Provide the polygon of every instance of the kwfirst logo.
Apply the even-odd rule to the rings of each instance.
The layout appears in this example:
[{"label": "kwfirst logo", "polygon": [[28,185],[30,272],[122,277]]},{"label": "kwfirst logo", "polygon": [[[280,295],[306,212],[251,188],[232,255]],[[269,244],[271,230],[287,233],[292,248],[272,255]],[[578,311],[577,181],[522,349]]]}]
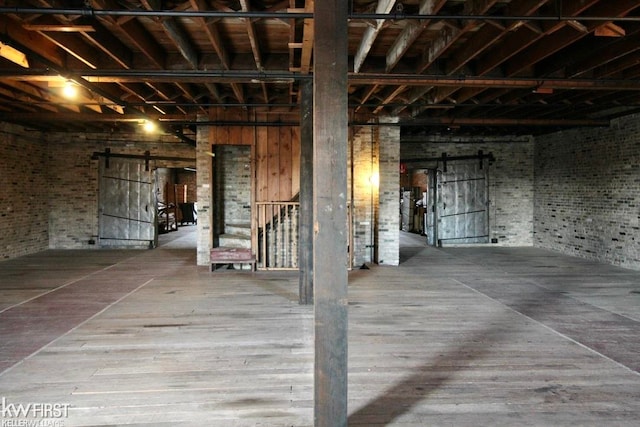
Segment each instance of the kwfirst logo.
[{"label": "kwfirst logo", "polygon": [[18,404],[9,402],[5,397],[2,397],[0,411],[0,427],[64,427],[64,421],[68,416],[69,404],[57,403],[22,403]]}]

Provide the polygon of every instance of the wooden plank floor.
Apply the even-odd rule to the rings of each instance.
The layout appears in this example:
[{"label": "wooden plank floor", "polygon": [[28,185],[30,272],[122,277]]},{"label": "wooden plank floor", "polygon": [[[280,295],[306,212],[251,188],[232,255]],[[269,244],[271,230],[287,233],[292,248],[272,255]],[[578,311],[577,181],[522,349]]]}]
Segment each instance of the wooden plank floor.
[{"label": "wooden plank floor", "polygon": [[[61,425],[309,426],[313,424],[313,310],[297,304],[297,273],[258,272],[219,270],[211,274],[206,267],[195,267],[194,226],[169,235],[161,247],[151,251],[49,251],[0,263],[0,396],[7,405],[42,403],[70,405]],[[350,274],[349,349],[349,426],[640,426],[640,273],[531,248],[425,248],[419,236],[402,234],[402,266],[355,270]],[[0,415],[0,425],[10,418]]]}]

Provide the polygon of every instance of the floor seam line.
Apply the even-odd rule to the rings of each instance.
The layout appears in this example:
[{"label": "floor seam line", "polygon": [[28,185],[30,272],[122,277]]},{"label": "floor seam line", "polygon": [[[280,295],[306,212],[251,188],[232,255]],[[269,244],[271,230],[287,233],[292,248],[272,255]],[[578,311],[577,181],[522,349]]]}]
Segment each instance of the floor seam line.
[{"label": "floor seam line", "polygon": [[0,310],[0,314],[1,314],[9,310],[23,305],[54,292],[58,291],[78,282],[86,279],[94,275],[108,270],[124,262],[128,261],[133,258],[140,256],[139,254],[126,258],[115,263],[105,267],[98,270],[93,271],[81,277],[75,279],[42,293],[20,302]]},{"label": "floor seam line", "polygon": [[108,310],[112,307],[138,291],[156,279],[155,277],[150,279],[106,306],[100,310],[62,334],[40,348],[6,369],[0,373],[0,377],[14,369],[52,345],[62,338],[73,332],[82,326]]},{"label": "floor seam line", "polygon": [[640,372],[635,371],[635,370],[588,346],[565,334],[558,331],[542,322],[531,317],[488,295],[454,278],[452,280],[458,283],[462,286],[474,292],[487,298],[488,299],[501,305],[510,311],[531,321],[550,331],[554,334],[573,343],[590,352],[597,355],[638,376],[640,376]]}]

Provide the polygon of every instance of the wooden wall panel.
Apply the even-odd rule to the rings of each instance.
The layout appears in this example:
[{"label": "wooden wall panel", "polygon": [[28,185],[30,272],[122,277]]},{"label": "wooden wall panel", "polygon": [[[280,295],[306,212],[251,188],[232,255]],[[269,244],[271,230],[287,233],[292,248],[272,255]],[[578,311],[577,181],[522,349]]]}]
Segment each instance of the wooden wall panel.
[{"label": "wooden wall panel", "polygon": [[[300,136],[299,127],[283,126],[210,126],[210,138],[212,145],[253,145],[255,156],[254,160],[256,181],[255,190],[255,201],[289,201],[299,192],[300,180]],[[232,122],[253,122],[260,123],[290,120],[288,117],[281,117],[248,111],[235,111],[220,109],[212,109],[209,116],[211,121]]]},{"label": "wooden wall panel", "polygon": [[257,184],[256,188],[257,193],[256,198],[257,201],[267,201],[268,199],[269,177],[268,168],[266,167],[268,158],[267,145],[267,127],[258,127],[256,130],[256,159],[255,163],[256,167]]},{"label": "wooden wall panel", "polygon": [[279,127],[279,197],[283,200],[290,200],[292,196],[292,167],[291,132],[291,127]]},{"label": "wooden wall panel", "polygon": [[291,171],[292,184],[291,193],[292,197],[299,193],[300,189],[300,159],[301,161],[300,152],[301,147],[300,144],[300,127],[292,127],[291,130],[291,157],[292,161],[291,166]]},{"label": "wooden wall panel", "polygon": [[267,195],[269,201],[275,201],[280,200],[280,164],[279,131],[279,127],[269,127],[268,130],[267,148],[268,154],[267,164],[269,180],[269,187]]}]

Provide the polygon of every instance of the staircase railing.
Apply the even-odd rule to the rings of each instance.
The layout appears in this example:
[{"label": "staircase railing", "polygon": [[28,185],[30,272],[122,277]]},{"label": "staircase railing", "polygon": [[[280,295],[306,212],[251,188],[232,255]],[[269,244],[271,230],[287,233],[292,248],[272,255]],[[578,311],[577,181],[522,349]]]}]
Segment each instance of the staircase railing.
[{"label": "staircase railing", "polygon": [[258,268],[268,270],[298,270],[298,247],[299,201],[276,201],[274,202],[256,202],[257,207],[258,253]]}]

